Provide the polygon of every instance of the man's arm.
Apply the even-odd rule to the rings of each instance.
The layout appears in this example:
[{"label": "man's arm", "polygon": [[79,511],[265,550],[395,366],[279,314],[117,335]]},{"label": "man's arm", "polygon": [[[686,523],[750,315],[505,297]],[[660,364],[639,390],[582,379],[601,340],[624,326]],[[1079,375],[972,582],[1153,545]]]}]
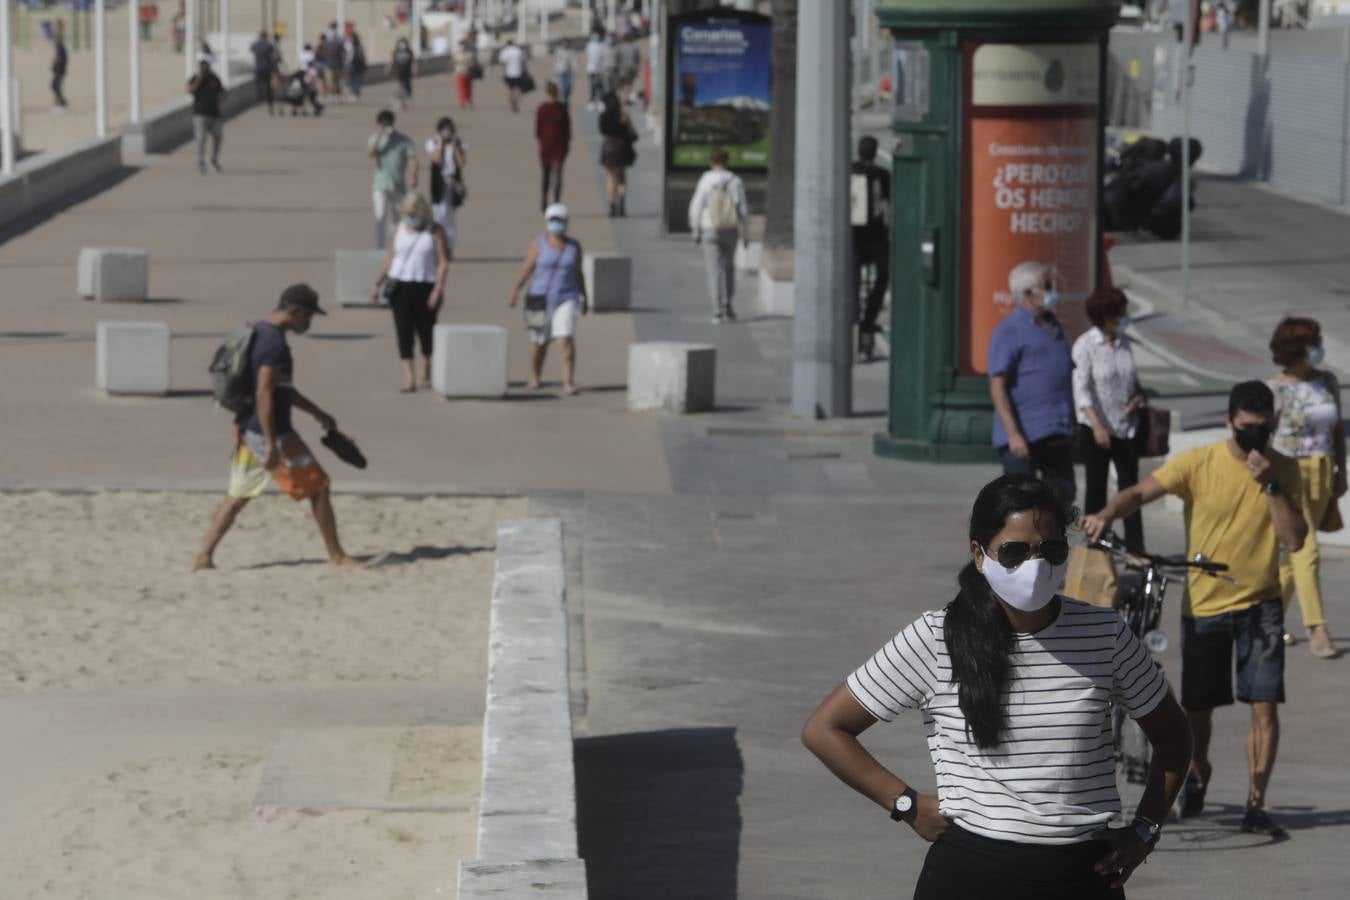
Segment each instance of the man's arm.
[{"label": "man's arm", "polygon": [[368,141],[368,152],[367,154],[369,158],[378,158],[383,149],[386,139],[386,135],[382,132],[376,132]]},{"label": "man's arm", "polygon": [[1029,449],[1019,426],[1007,388],[1006,377],[1003,373],[990,376],[990,392],[996,415],[999,416],[1009,440],[1009,449],[1018,458],[1029,458]]},{"label": "man's arm", "polygon": [[262,461],[266,468],[275,467],[277,451],[274,424],[274,408],[273,399],[277,381],[277,370],[271,366],[261,366],[258,371],[255,398],[256,413],[267,450],[267,458]]},{"label": "man's arm", "polygon": [[1157,500],[1166,494],[1165,487],[1151,474],[1136,485],[1116,494],[1099,513],[1086,516],[1082,519],[1082,529],[1093,542],[1099,540],[1103,534],[1109,530],[1114,521],[1131,516],[1139,512],[1142,507]]},{"label": "man's arm", "polygon": [[331,431],[336,429],[336,423],[335,419],[302,394],[296,388],[291,388],[292,403],[294,407],[300,409],[314,417],[325,431]]},{"label": "man's arm", "polygon": [[419,163],[418,155],[413,151],[409,156],[405,172],[405,176],[409,190],[416,190],[418,185]]},{"label": "man's arm", "polygon": [[707,191],[705,180],[701,178],[691,199],[688,211],[688,224],[695,240],[698,240],[701,229],[701,216],[707,197]]}]

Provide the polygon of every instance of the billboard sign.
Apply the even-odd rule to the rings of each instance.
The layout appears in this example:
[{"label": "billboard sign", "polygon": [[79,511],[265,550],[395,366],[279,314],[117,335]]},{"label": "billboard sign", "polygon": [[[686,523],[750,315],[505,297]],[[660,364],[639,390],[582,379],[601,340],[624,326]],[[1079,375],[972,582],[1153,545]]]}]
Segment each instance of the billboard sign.
[{"label": "billboard sign", "polygon": [[674,170],[707,168],[709,151],[720,146],[729,152],[729,165],[736,170],[767,170],[769,158],[769,116],[772,80],[771,21],[767,16],[730,10],[702,11],[672,17],[667,33],[670,44],[666,90],[668,167]]},{"label": "billboard sign", "polygon": [[1098,44],[980,44],[967,48],[970,94],[965,145],[970,176],[964,273],[965,322],[959,365],[964,374],[987,374],[988,346],[994,329],[1015,306],[1008,282],[1010,271],[1022,262],[1037,261],[1052,269],[1062,301],[1055,311],[1071,341],[1087,327],[1084,302],[1096,285],[1098,230],[1100,50]]}]

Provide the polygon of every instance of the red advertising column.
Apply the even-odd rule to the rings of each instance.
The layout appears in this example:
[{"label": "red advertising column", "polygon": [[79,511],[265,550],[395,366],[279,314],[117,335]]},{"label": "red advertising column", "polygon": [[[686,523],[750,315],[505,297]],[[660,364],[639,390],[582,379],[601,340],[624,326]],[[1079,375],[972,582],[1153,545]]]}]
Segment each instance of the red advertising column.
[{"label": "red advertising column", "polygon": [[990,336],[1013,306],[1008,273],[1022,262],[1037,261],[1052,268],[1061,300],[1056,312],[1071,341],[1088,327],[1083,305],[1096,283],[1097,236],[1099,58],[1099,44],[1000,44],[969,42],[964,46],[967,90],[964,138],[967,192],[963,293],[964,312],[960,362],[962,374],[986,374]]}]

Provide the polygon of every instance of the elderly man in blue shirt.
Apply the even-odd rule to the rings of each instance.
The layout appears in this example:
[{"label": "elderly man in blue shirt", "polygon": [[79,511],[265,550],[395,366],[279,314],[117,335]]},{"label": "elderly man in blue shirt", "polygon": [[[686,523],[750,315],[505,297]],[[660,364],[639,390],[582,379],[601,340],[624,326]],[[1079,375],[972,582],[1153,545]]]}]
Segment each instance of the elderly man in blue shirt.
[{"label": "elderly man in blue shirt", "polygon": [[1061,326],[1052,311],[1058,299],[1054,271],[1042,263],[1030,261],[1017,264],[1009,274],[1009,284],[1015,307],[993,332],[989,349],[990,391],[995,410],[993,441],[1006,473],[1038,474],[1062,493],[1068,503],[1073,501],[1076,492],[1072,447],[1074,428],[1071,349]]}]

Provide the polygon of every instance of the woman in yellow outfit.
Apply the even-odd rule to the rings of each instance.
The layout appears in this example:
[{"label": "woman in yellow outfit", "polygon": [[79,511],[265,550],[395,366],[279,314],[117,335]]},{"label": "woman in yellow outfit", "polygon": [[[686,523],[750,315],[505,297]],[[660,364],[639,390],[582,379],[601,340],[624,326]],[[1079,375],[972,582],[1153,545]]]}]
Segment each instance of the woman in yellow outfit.
[{"label": "woman in yellow outfit", "polygon": [[[1303,481],[1304,510],[1310,532],[1302,549],[1281,559],[1280,574],[1283,600],[1286,607],[1297,592],[1303,622],[1309,633],[1310,652],[1316,657],[1329,659],[1339,655],[1326,628],[1320,584],[1320,556],[1316,533],[1326,521],[1329,510],[1347,491],[1345,430],[1341,414],[1340,387],[1334,374],[1317,368],[1324,361],[1320,325],[1313,319],[1289,317],[1279,323],[1270,342],[1274,362],[1283,369],[1267,382],[1275,394],[1278,425],[1271,444],[1279,453],[1298,459]],[[1292,636],[1286,632],[1285,643],[1294,644]]]}]

